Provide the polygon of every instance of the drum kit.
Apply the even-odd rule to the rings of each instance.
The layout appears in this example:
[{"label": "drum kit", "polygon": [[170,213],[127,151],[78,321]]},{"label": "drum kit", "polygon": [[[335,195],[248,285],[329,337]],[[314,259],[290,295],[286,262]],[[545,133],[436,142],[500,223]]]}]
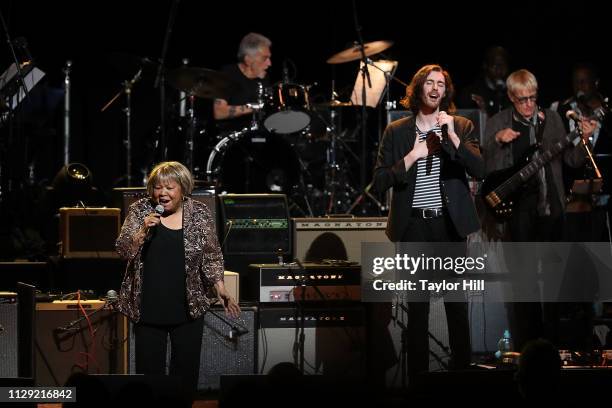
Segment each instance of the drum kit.
[{"label": "drum kit", "polygon": [[[260,84],[257,100],[248,105],[253,108],[251,125],[243,129],[218,135],[209,146],[210,151],[206,164],[204,175],[209,183],[216,185],[219,191],[238,193],[285,193],[292,204],[295,214],[309,216],[347,212],[358,192],[350,186],[347,159],[352,156],[359,159],[348,147],[335,123],[339,108],[354,106],[351,102],[342,102],[335,99],[335,93],[332,89],[332,100],[313,105],[309,93],[312,85],[291,82],[285,74],[283,80],[266,89]],[[228,99],[236,85],[224,73],[204,68],[184,66],[167,73],[167,82],[193,103],[193,97],[209,99],[217,98]],[[363,54],[360,47],[352,47],[334,55],[327,60],[330,65],[359,60]],[[393,44],[384,40],[364,44],[365,56],[378,54]],[[185,146],[193,147],[193,140]],[[322,115],[323,110],[330,115]],[[324,180],[315,180],[318,176]]]}]

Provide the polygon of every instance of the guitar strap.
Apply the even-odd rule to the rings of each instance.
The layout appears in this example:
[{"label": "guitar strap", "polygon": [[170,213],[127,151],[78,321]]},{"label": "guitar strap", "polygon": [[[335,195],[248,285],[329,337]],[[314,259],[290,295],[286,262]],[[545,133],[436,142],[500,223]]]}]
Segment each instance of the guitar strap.
[{"label": "guitar strap", "polygon": [[[545,166],[542,166],[537,175],[539,182],[539,189],[537,211],[540,216],[547,216],[551,214],[551,209],[550,202],[548,198],[548,185],[546,175]],[[540,147],[542,146],[543,134],[545,128],[546,120],[545,116],[542,113],[543,119],[540,118],[540,110],[538,106],[532,118],[533,126],[533,130],[530,130],[530,135],[533,131],[534,136]]]},{"label": "guitar strap", "polygon": [[[536,112],[528,121],[515,111],[515,119],[529,127],[529,131],[530,145],[538,144],[542,146],[543,133],[545,128],[545,116],[542,120],[540,116],[540,108],[538,106]],[[551,212],[548,197],[548,186],[546,178],[545,165],[534,175],[537,177],[539,187],[538,194],[538,200],[537,209],[538,215],[543,216],[550,215]],[[539,148],[535,154],[536,156],[540,154]]]}]

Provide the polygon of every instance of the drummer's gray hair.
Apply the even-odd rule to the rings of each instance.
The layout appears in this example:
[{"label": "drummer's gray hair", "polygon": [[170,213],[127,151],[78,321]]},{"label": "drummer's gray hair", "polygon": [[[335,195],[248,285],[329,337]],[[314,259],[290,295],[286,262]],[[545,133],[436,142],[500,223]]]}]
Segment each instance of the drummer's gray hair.
[{"label": "drummer's gray hair", "polygon": [[272,43],[268,38],[262,35],[257,33],[252,32],[243,37],[240,43],[237,56],[239,62],[244,62],[245,55],[252,55],[256,53],[260,48],[265,47],[270,47]]}]

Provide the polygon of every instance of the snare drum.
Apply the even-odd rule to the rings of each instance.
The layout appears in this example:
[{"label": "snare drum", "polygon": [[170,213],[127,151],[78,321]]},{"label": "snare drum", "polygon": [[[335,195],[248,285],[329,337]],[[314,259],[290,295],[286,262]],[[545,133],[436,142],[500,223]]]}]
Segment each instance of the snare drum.
[{"label": "snare drum", "polygon": [[307,86],[291,83],[277,83],[272,89],[271,94],[268,95],[266,104],[264,125],[271,133],[288,134],[298,132],[306,128],[310,123],[308,92]]}]

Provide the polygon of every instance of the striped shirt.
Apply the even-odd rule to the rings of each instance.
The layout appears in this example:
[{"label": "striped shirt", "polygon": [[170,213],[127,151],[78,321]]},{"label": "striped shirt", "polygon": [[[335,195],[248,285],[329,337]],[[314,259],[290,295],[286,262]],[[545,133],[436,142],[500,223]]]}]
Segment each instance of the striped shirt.
[{"label": "striped shirt", "polygon": [[[416,183],[412,206],[414,208],[442,208],[443,204],[440,185],[440,154],[438,153],[417,160],[417,170]],[[422,132],[418,127],[416,129],[419,141],[424,141],[430,132],[435,132],[438,136],[442,135],[440,126],[435,126],[426,132]]]}]

